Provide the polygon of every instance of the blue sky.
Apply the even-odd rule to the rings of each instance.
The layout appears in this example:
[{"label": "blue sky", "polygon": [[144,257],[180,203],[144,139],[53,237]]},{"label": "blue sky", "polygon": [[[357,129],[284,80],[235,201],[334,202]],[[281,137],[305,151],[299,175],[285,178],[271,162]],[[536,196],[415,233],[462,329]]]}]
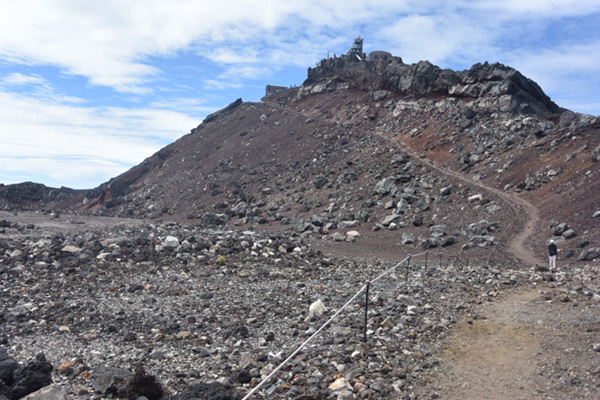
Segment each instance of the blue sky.
[{"label": "blue sky", "polygon": [[515,68],[538,83],[559,106],[587,114],[600,115],[600,0],[484,0],[478,1],[328,0],[230,0],[224,3],[202,0],[0,0],[0,183],[36,182],[55,187],[92,188],[129,169],[198,125],[204,117],[240,97],[245,101],[257,101],[263,96],[265,84],[300,85],[306,77],[306,70],[329,53],[345,54],[356,35],[364,36],[364,51],[387,50],[411,64],[425,59],[445,69],[464,70],[479,62],[500,62]]}]

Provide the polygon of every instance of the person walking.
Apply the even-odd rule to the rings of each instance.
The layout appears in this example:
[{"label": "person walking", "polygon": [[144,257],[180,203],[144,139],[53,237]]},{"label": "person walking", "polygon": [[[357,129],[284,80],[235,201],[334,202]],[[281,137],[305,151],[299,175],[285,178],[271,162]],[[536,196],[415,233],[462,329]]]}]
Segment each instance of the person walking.
[{"label": "person walking", "polygon": [[554,241],[555,240],[550,240],[550,242],[548,246],[549,262],[550,270],[552,271],[556,270],[557,247]]}]

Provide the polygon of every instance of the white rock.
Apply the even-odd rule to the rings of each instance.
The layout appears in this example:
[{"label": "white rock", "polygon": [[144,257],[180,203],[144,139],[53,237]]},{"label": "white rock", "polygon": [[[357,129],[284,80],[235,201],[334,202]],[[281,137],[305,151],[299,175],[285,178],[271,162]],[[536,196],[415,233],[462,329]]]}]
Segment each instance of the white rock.
[{"label": "white rock", "polygon": [[62,248],[63,253],[64,252],[74,253],[78,253],[82,250],[79,247],[71,245],[68,245]]},{"label": "white rock", "polygon": [[334,391],[338,391],[347,390],[352,391],[352,387],[350,385],[344,377],[340,377],[342,378],[339,378],[331,384],[328,388],[329,390]]},{"label": "white rock", "polygon": [[24,253],[21,250],[17,249],[13,251],[9,254],[10,259],[11,258],[15,258],[19,257]]},{"label": "white rock", "polygon": [[327,309],[321,300],[317,300],[316,302],[312,303],[309,309],[309,318],[312,317],[319,317],[328,310]]},{"label": "white rock", "polygon": [[482,196],[481,194],[476,194],[478,195],[473,195],[468,197],[468,202],[481,201],[483,197]]},{"label": "white rock", "polygon": [[178,247],[179,245],[179,239],[173,236],[167,236],[163,242],[163,245],[167,247]]}]

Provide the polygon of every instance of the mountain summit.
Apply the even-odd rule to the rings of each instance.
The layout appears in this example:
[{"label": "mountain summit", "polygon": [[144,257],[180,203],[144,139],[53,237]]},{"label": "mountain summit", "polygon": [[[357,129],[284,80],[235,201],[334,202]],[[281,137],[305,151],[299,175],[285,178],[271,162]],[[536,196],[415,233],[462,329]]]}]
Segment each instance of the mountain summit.
[{"label": "mountain summit", "polygon": [[383,56],[374,58],[368,62],[352,62],[345,58],[332,58],[321,61],[317,67],[308,70],[308,78],[302,86],[309,92],[315,89],[313,85],[317,83],[333,90],[338,84],[345,88],[359,89],[364,91],[385,90],[405,96],[417,98],[436,96],[450,97],[469,101],[480,100],[473,105],[480,107],[495,108],[503,112],[530,114],[545,116],[563,111],[555,104],[550,99],[535,82],[525,77],[514,69],[498,63],[492,64],[476,64],[471,69],[463,71],[455,71],[440,68],[426,61],[422,61],[416,64],[404,64],[400,57]]}]

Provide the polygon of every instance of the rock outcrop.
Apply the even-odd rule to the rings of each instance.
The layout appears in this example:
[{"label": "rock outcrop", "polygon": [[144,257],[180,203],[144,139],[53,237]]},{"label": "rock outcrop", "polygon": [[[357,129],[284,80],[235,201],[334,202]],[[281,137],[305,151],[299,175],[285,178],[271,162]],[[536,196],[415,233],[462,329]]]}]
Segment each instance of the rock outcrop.
[{"label": "rock outcrop", "polygon": [[385,57],[369,62],[350,62],[342,58],[322,60],[316,68],[309,68],[307,78],[300,93],[314,93],[324,89],[331,91],[341,88],[350,88],[368,91],[389,91],[412,97],[424,97],[433,95],[463,98],[484,98],[489,100],[489,106],[500,111],[527,114],[548,115],[562,111],[543,91],[537,84],[514,69],[498,63],[475,64],[469,70],[461,71],[440,68],[426,61],[422,61],[416,64],[404,64],[400,57]]}]

